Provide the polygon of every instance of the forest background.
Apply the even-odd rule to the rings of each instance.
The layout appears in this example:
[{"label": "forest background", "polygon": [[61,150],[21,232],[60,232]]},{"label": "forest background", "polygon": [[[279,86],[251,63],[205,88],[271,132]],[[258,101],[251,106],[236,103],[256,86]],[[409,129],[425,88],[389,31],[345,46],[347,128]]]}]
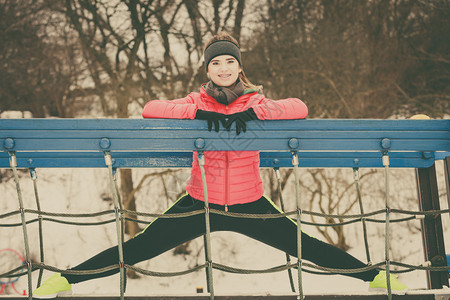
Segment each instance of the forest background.
[{"label": "forest background", "polygon": [[[450,1],[402,0],[343,1],[335,0],[262,1],[250,0],[149,0],[145,1],[67,0],[63,1],[39,0],[0,0],[0,113],[6,118],[9,111],[20,111],[23,117],[48,118],[138,118],[145,103],[153,99],[173,99],[183,97],[207,81],[202,58],[204,44],[211,35],[223,30],[230,32],[241,44],[244,71],[253,83],[262,85],[266,96],[273,99],[299,97],[309,106],[309,118],[406,118],[420,112],[434,118],[448,118],[450,87]],[[185,170],[120,170],[119,182],[125,209],[163,209],[184,193],[184,183],[188,175]],[[344,170],[304,170],[301,181],[305,208],[329,214],[359,212],[351,174]],[[349,241],[350,232],[342,227],[315,229],[321,238],[345,250],[353,249],[360,241]],[[366,186],[366,198],[373,198],[372,203],[383,202],[382,174],[377,170],[365,170],[361,175],[362,186]],[[395,203],[402,208],[418,208],[414,179],[396,184],[408,193]],[[276,181],[271,170],[262,170],[266,193],[279,204]],[[174,253],[193,256],[196,263],[201,252],[188,243],[176,249]],[[292,170],[282,170],[282,189],[291,196]],[[127,222],[127,233],[130,238],[143,228],[133,222]],[[157,195],[158,201],[151,208],[144,204],[149,195]],[[2,171],[0,178],[5,183],[12,181],[10,172]],[[421,229],[416,225],[406,225],[407,230],[418,233]],[[101,192],[99,198],[110,204],[110,197]],[[446,197],[445,187],[440,183],[440,197]],[[408,257],[404,252],[398,252],[397,259]],[[373,230],[374,235],[381,236],[382,229]],[[399,172],[398,179],[405,179],[405,175]],[[327,218],[324,222],[339,222]]]}]

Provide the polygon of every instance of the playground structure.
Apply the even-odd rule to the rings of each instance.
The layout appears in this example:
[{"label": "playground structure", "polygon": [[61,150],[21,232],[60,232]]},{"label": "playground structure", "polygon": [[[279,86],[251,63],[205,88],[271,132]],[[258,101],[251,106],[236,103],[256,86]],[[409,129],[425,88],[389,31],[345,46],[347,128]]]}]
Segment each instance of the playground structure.
[{"label": "playground structure", "polygon": [[[356,175],[359,168],[381,168],[385,170],[386,205],[384,210],[355,215],[331,216],[360,221],[363,226],[375,215],[384,215],[386,228],[385,249],[385,261],[367,265],[366,269],[385,268],[387,273],[391,272],[390,266],[396,265],[408,270],[427,270],[427,284],[429,289],[441,289],[448,284],[448,271],[441,218],[450,210],[440,210],[434,161],[444,160],[448,202],[450,207],[450,120],[286,120],[250,122],[246,133],[237,136],[233,131],[208,132],[202,121],[178,120],[84,119],[0,119],[0,168],[10,168],[14,173],[20,210],[0,215],[0,227],[2,218],[15,214],[21,216],[25,249],[26,274],[28,279],[28,298],[31,299],[32,284],[31,272],[38,269],[68,272],[45,264],[30,262],[26,215],[35,215],[41,226],[43,217],[52,215],[42,211],[24,207],[17,177],[17,168],[29,169],[32,179],[36,177],[36,168],[108,168],[111,192],[116,206],[114,211],[119,249],[123,240],[123,226],[124,214],[155,216],[159,214],[129,212],[122,209],[114,173],[120,168],[171,168],[190,167],[192,162],[192,151],[198,151],[200,165],[204,160],[203,151],[226,150],[261,150],[261,167],[280,168],[294,168],[296,184],[298,168],[352,168]],[[205,269],[207,276],[209,299],[232,299],[225,296],[214,296],[214,280],[211,269],[233,272],[261,273],[295,269],[298,273],[297,289],[299,298],[315,299],[313,295],[304,295],[302,287],[302,272],[315,269],[323,273],[342,273],[356,270],[341,270],[322,268],[302,261],[300,254],[296,263],[288,262],[282,266],[257,271],[237,269],[214,263],[210,250],[209,213],[233,214],[210,209],[206,199],[204,210],[195,213],[204,213],[207,231],[205,237],[206,262],[194,270],[168,274],[160,274],[124,264],[121,257],[114,268],[119,267],[121,279],[120,298],[124,300],[125,270],[132,269],[142,274],[153,276],[174,276]],[[393,213],[399,213],[422,219],[422,233],[425,257],[425,263],[417,267],[389,260],[389,224]],[[412,168],[416,171],[420,211],[408,211],[391,209],[389,195],[389,168]],[[296,190],[297,210],[273,217],[295,216],[298,224],[298,254],[301,253],[301,227],[303,215],[316,213],[302,210],[300,206],[298,184]],[[2,276],[17,275],[21,266]],[[389,282],[387,297],[392,298]],[[378,299],[379,294],[364,297]],[[280,296],[272,299],[289,299]],[[255,215],[247,217],[269,217]],[[411,294],[408,299],[416,299]],[[99,300],[103,297],[91,297]]]}]

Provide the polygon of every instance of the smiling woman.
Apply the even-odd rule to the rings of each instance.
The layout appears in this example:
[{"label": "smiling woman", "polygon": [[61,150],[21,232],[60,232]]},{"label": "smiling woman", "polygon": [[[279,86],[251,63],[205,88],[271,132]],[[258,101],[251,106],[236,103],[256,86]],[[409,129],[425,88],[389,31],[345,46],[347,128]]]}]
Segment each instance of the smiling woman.
[{"label": "smiling woman", "polygon": [[205,66],[207,74],[210,66],[210,61],[218,56],[223,55],[229,55],[235,58],[239,64],[240,70],[238,76],[240,81],[246,89],[253,89],[257,91],[261,91],[263,86],[257,86],[251,83],[249,79],[246,76],[242,66],[241,55],[239,44],[232,36],[225,32],[219,32],[211,38],[205,46],[204,55]]},{"label": "smiling woman", "polygon": [[[119,246],[111,247],[71,269],[77,271],[85,271],[106,268],[108,270],[97,273],[55,274],[33,293],[36,298],[49,298],[65,292],[71,292],[72,284],[96,278],[112,275],[118,272],[117,261],[123,248],[123,263],[130,265],[153,258],[185,242],[206,234],[206,243],[205,248],[207,260],[211,262],[210,256],[209,233],[217,231],[233,231],[255,239],[295,257],[303,258],[323,267],[338,269],[357,269],[366,267],[366,264],[338,248],[323,242],[302,232],[295,222],[289,217],[271,218],[238,218],[226,213],[259,214],[281,214],[282,212],[264,193],[263,185],[259,170],[260,166],[260,154],[258,150],[244,151],[231,150],[227,151],[193,151],[191,175],[186,187],[187,193],[163,213],[169,215],[205,210],[205,214],[188,215],[182,218],[157,218],[139,234]],[[214,36],[207,44],[204,54],[206,71],[210,78],[209,82],[201,86],[200,92],[194,92],[181,99],[169,100],[152,100],[147,103],[143,111],[143,118],[192,119],[208,120],[208,130],[220,131],[221,123],[228,132],[234,124],[237,135],[246,132],[246,123],[255,120],[282,120],[307,118],[308,110],[306,106],[300,99],[294,98],[271,100],[258,93],[259,89],[248,81],[243,71],[240,49],[236,41],[228,33],[221,33]],[[386,274],[373,269],[352,273],[348,270],[342,274],[370,282],[372,288],[387,288]],[[393,290],[404,291],[406,287],[395,279],[388,276]],[[213,296],[211,267],[208,267],[208,279],[211,296]],[[209,208],[224,212],[224,214],[209,214]],[[301,248],[297,246],[297,237],[301,242]]]}]

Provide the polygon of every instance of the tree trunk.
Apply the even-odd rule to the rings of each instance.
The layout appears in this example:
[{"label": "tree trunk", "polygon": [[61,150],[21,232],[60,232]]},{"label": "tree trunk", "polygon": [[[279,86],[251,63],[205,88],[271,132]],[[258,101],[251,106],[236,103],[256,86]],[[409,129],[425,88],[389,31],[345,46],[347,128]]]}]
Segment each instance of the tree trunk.
[{"label": "tree trunk", "polygon": [[[126,200],[133,190],[132,171],[131,169],[120,169],[120,179],[121,177],[120,186],[121,192],[124,203],[124,209],[134,211],[136,211],[136,204],[134,195],[128,202]],[[132,221],[126,221],[125,226],[125,233],[129,234],[130,238],[133,238],[136,234],[140,232],[140,229],[137,223]],[[133,219],[137,219],[137,217],[133,215],[126,215],[126,217]]]}]

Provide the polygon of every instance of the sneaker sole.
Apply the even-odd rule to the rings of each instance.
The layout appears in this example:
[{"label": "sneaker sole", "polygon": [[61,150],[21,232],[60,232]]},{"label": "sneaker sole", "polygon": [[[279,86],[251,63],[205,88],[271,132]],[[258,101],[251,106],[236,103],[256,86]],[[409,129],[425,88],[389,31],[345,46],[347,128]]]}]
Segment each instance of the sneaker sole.
[{"label": "sneaker sole", "polygon": [[49,295],[47,295],[37,296],[33,295],[33,299],[53,299],[58,297],[59,296],[68,296],[72,295],[72,290],[66,290],[68,291],[64,291]]},{"label": "sneaker sole", "polygon": [[[387,294],[387,289],[383,288],[369,288],[369,292],[384,292],[382,293]],[[391,293],[397,295],[404,295],[406,294],[408,290],[407,289],[405,290],[391,290]]]}]

